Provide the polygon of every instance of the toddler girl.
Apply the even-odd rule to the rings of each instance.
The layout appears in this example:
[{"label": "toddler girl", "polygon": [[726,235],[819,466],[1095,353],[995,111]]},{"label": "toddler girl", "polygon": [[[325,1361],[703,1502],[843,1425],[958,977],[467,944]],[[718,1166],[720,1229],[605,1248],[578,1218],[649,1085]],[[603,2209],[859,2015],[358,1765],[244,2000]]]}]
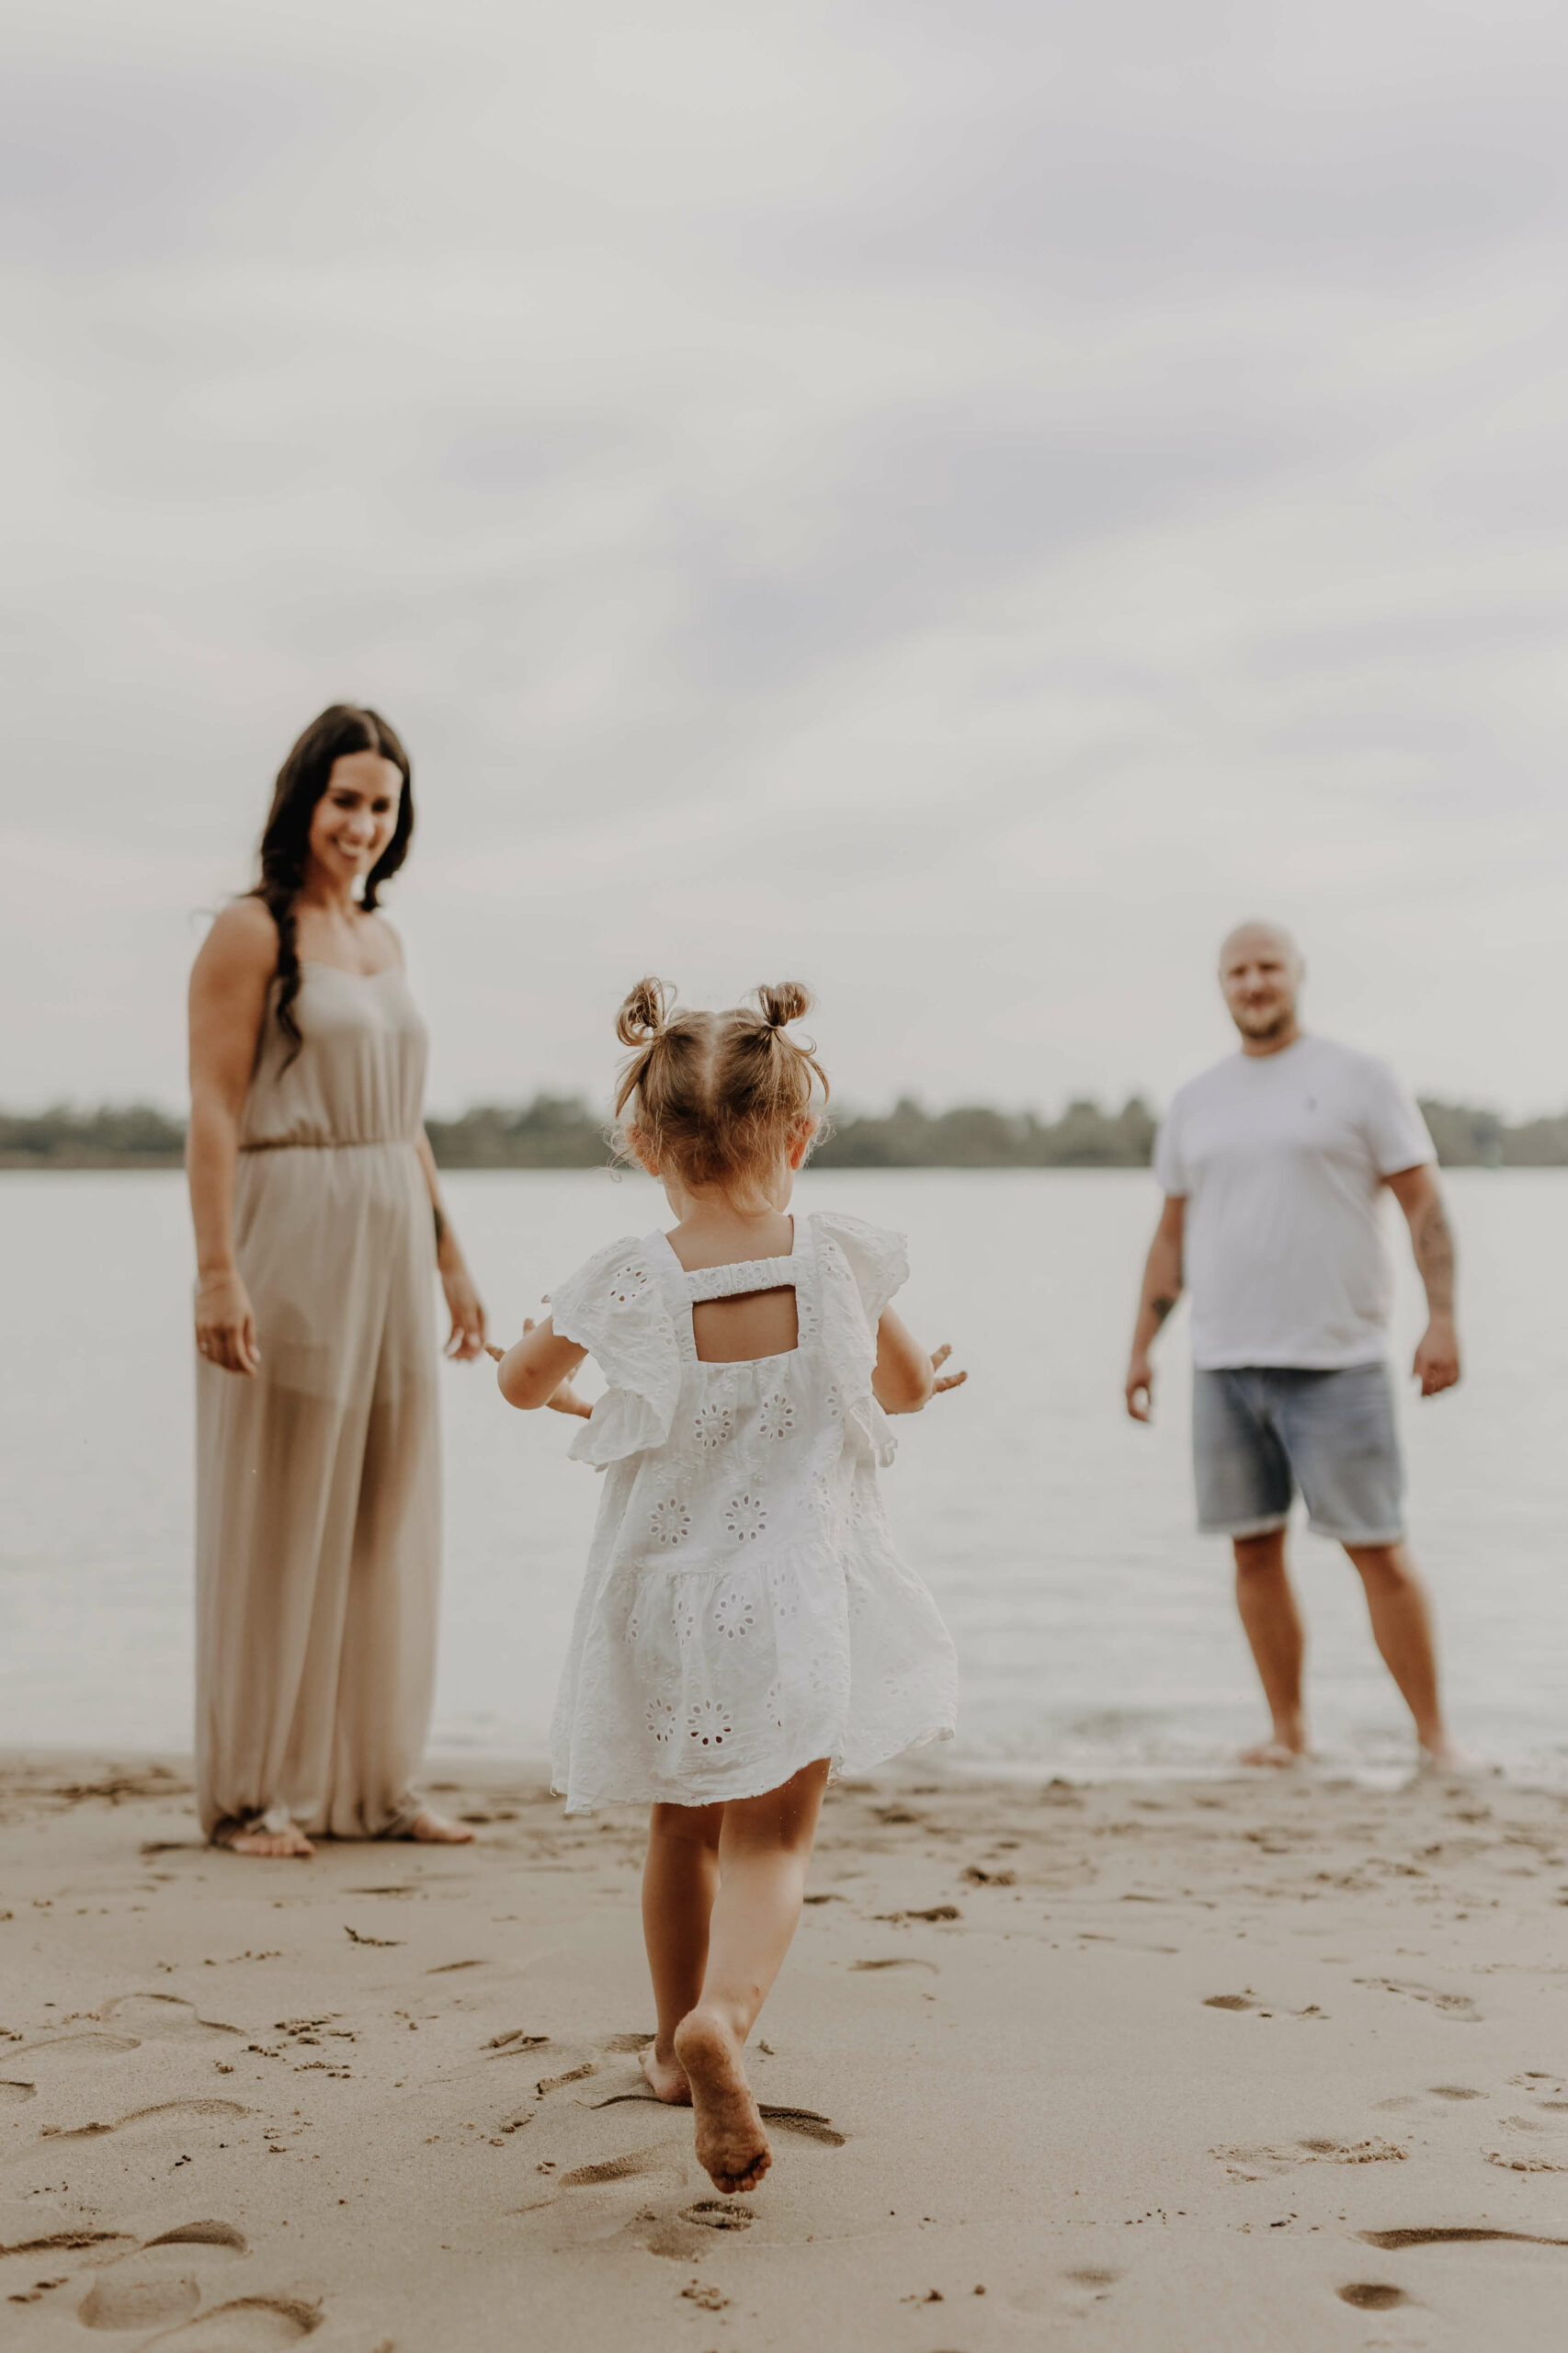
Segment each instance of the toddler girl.
[{"label": "toddler girl", "polygon": [[552,1781],[574,1813],[620,1801],[653,1804],[642,1906],[658,2029],[641,2063],[660,2099],[695,2106],[697,2157],[723,2193],[754,2189],[772,2161],[742,2050],[796,1929],[822,1796],[830,1774],[864,1771],[914,1744],[951,1736],[955,1708],[955,1653],[929,1594],[892,1547],[876,1477],[895,1450],[886,1415],[913,1412],[963,1380],[921,1349],[888,1305],[907,1274],[902,1239],[846,1214],[788,1215],[793,1179],[811,1148],[815,1058],[786,1031],[811,1004],[798,983],[758,991],[761,1010],[671,1012],[663,983],[646,979],[624,1001],[617,1032],[630,1051],[616,1099],[625,1149],[663,1183],[676,1225],[601,1250],[553,1294],[551,1315],[500,1358],[501,1392],[517,1407],[583,1411],[570,1377],[590,1353],[608,1382],[572,1451],[608,1474],[552,1731]]}]

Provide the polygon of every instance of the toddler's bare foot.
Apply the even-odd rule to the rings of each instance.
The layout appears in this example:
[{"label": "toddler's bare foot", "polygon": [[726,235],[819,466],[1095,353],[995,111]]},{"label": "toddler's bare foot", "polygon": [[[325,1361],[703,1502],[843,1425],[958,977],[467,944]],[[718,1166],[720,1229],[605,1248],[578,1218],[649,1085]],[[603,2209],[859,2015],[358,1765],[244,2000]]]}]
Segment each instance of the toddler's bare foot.
[{"label": "toddler's bare foot", "polygon": [[401,1835],[404,1838],[419,1843],[463,1844],[473,1842],[475,1833],[472,1827],[429,1811],[420,1813]]},{"label": "toddler's bare foot", "polygon": [[741,2043],[727,2022],[714,2011],[696,2008],[682,2021],[674,2037],[675,2056],[688,2080],[696,2119],[696,2155],[720,2191],[730,2196],[756,2188],[771,2165],[771,2152],[757,2107],[744,2073]]},{"label": "toddler's bare foot", "polygon": [[644,2076],[659,2099],[667,2104],[690,2105],[692,2097],[690,2086],[685,2072],[674,2056],[661,2058],[656,2040],[642,2051],[640,2064]]},{"label": "toddler's bare foot", "polygon": [[267,1858],[313,1858],[314,1849],[311,1842],[296,1825],[290,1824],[282,1829],[274,1830],[259,1827],[236,1832],[224,1842],[233,1853]]}]

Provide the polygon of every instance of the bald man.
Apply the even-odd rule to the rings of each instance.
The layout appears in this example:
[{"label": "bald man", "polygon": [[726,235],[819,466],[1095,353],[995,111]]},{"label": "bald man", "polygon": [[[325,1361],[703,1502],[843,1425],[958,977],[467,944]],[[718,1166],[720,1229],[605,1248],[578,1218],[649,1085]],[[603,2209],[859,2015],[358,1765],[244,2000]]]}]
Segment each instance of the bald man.
[{"label": "bald man", "polygon": [[1435,1152],[1419,1108],[1375,1057],[1301,1030],[1297,1014],[1303,963],[1290,935],[1273,924],[1246,923],[1223,942],[1219,978],[1241,1050],[1179,1089],[1156,1144],[1155,1174],[1167,1198],[1148,1257],[1126,1383],[1127,1411],[1147,1422],[1153,1394],[1151,1346],[1189,1282],[1194,1369],[1193,1441],[1199,1528],[1233,1540],[1239,1610],[1272,1718],[1271,1738],[1244,1755],[1248,1764],[1290,1766],[1309,1750],[1302,1688],[1304,1633],[1286,1566],[1286,1525],[1295,1493],[1303,1495],[1311,1530],[1340,1542],[1363,1580],[1376,1644],[1413,1716],[1424,1763],[1459,1764],[1441,1712],[1430,1607],[1403,1538],[1402,1463],[1386,1344],[1392,1280],[1380,1216],[1382,1189],[1392,1190],[1406,1218],[1430,1315],[1413,1364],[1425,1398],[1454,1386],[1460,1375],[1454,1316],[1454,1248],[1435,1173]]}]

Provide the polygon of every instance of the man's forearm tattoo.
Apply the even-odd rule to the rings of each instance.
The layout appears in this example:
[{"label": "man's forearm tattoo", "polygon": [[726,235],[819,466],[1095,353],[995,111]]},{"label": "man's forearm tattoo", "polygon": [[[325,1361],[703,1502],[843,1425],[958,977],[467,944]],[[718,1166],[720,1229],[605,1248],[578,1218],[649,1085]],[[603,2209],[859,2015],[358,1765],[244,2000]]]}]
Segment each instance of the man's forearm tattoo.
[{"label": "man's forearm tattoo", "polygon": [[1431,1202],[1421,1216],[1413,1235],[1415,1260],[1432,1309],[1451,1310],[1453,1303],[1456,1253],[1452,1233],[1440,1202]]},{"label": "man's forearm tattoo", "polygon": [[1150,1306],[1157,1328],[1161,1327],[1177,1304],[1176,1297],[1160,1293],[1151,1300]]},{"label": "man's forearm tattoo", "polygon": [[448,1233],[447,1222],[439,1204],[432,1204],[432,1210],[436,1245],[438,1253]]}]

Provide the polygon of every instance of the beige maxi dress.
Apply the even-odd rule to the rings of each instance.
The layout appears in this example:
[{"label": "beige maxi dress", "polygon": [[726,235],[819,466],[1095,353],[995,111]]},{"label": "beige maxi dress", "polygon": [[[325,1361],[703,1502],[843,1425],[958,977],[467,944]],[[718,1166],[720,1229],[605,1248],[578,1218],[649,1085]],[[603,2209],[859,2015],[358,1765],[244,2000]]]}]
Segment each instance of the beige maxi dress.
[{"label": "beige maxi dress", "polygon": [[411,1786],[425,1744],[432,1702],[440,1553],[440,1477],[432,1206],[417,1156],[427,1037],[400,968],[368,976],[306,962],[296,1008],[304,1045],[288,1068],[272,992],[242,1120],[235,1210],[236,1260],[254,1305],[261,1370],[248,1379],[200,1361],[198,1370],[197,1582],[198,1775],[201,1822],[209,1838],[259,1824],[350,1837],[398,1835],[421,1809]]}]

